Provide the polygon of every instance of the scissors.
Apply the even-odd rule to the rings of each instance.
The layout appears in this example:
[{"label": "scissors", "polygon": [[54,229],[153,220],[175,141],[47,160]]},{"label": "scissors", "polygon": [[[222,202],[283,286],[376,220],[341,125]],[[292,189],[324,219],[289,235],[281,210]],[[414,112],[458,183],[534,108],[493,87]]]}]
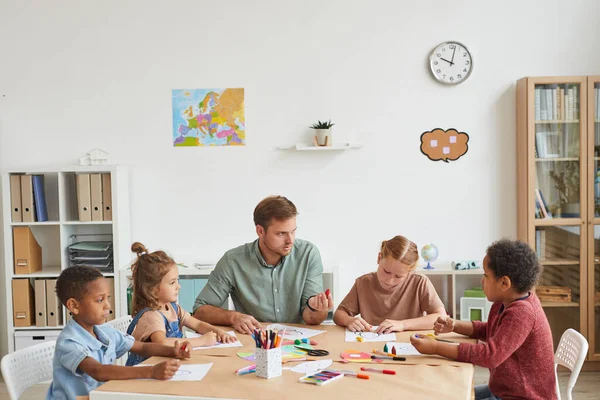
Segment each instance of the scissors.
[{"label": "scissors", "polygon": [[293,346],[296,348],[305,351],[310,356],[316,357],[320,357],[329,355],[329,353],[327,350],[317,349],[309,349],[299,346]]}]

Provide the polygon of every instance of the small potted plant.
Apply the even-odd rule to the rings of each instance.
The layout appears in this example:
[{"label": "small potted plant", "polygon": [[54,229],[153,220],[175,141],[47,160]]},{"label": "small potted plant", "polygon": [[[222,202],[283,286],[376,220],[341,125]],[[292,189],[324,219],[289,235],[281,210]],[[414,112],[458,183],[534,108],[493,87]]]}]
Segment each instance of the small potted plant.
[{"label": "small potted plant", "polygon": [[330,120],[326,122],[319,121],[311,126],[309,127],[315,130],[315,134],[314,143],[317,146],[332,146],[332,126],[336,124],[330,122],[332,121]]},{"label": "small potted plant", "polygon": [[550,171],[549,175],[554,182],[554,185],[559,195],[558,214],[563,218],[578,218],[580,215],[580,181],[578,164],[573,162],[561,163],[561,167],[556,168],[554,171]]}]

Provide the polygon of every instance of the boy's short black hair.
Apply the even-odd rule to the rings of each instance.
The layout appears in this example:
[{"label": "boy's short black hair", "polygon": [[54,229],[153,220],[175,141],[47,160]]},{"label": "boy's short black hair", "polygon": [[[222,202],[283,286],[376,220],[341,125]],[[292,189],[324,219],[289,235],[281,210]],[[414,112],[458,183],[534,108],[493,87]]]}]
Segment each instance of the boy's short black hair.
[{"label": "boy's short black hair", "polygon": [[99,270],[95,268],[87,266],[73,266],[62,271],[57,280],[56,285],[56,293],[62,304],[66,306],[66,303],[69,298],[74,298],[80,301],[87,291],[88,284],[98,279],[104,277]]},{"label": "boy's short black hair", "polygon": [[539,263],[535,253],[527,243],[517,240],[502,239],[493,243],[487,248],[486,252],[489,260],[488,267],[493,271],[497,278],[504,276],[509,277],[513,286],[517,292],[522,293],[529,291],[536,283],[542,271],[542,267]]}]

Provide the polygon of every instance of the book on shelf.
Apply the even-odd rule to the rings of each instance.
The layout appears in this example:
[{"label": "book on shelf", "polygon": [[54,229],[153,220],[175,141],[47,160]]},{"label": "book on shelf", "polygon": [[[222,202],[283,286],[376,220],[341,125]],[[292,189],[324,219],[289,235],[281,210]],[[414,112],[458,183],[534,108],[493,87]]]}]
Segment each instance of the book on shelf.
[{"label": "book on shelf", "polygon": [[536,121],[572,121],[578,119],[579,109],[579,98],[580,92],[579,85],[575,84],[565,84],[561,85],[553,84],[546,84],[544,85],[537,85],[534,92],[534,117]]},{"label": "book on shelf", "polygon": [[548,211],[547,205],[546,205],[539,189],[535,189],[535,198],[540,210],[540,215],[544,218],[552,218],[552,214]]},{"label": "book on shelf", "polygon": [[539,260],[545,260],[546,256],[546,237],[544,228],[539,230],[536,230],[535,244],[536,248],[536,254]]},{"label": "book on shelf", "polygon": [[37,222],[41,222],[48,221],[48,216],[46,200],[45,196],[44,183],[44,175],[33,175],[32,178],[33,193],[34,203],[35,217]]}]

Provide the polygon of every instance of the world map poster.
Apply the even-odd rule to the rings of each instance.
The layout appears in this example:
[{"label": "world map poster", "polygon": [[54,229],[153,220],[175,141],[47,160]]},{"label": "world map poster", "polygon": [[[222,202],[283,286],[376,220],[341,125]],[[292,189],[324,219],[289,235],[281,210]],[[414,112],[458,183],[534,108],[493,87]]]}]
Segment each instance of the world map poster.
[{"label": "world map poster", "polygon": [[226,89],[184,89],[172,90],[173,126],[173,143],[174,147],[197,146],[234,146],[245,145],[246,140],[244,102],[244,88],[228,88]]}]

